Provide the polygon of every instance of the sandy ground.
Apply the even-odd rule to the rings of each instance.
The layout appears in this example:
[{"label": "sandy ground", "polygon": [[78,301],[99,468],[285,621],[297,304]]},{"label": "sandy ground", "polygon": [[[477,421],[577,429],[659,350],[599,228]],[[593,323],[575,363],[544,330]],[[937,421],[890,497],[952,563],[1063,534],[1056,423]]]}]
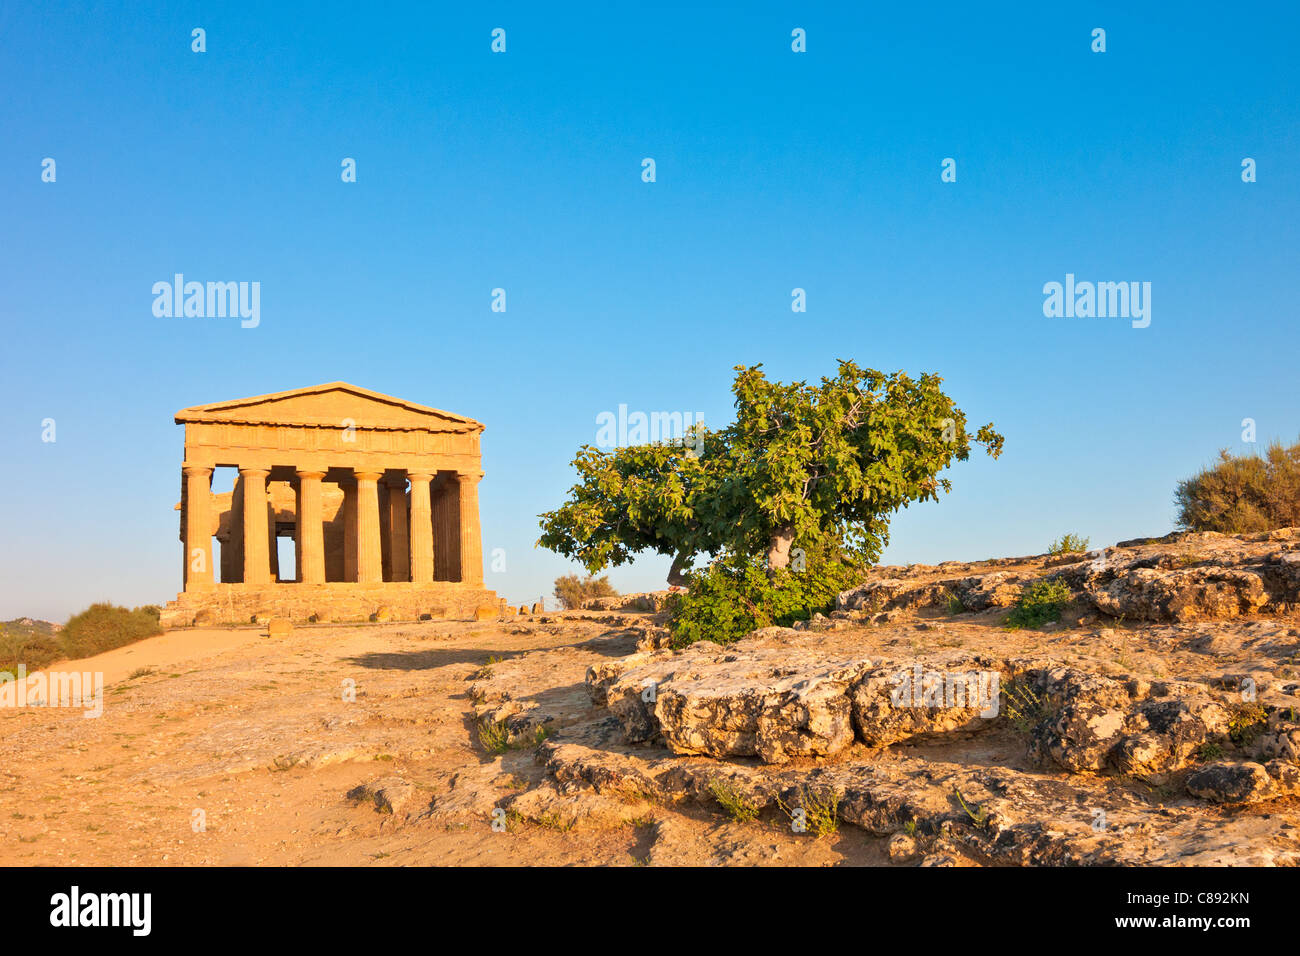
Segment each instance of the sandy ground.
[{"label": "sandy ground", "polygon": [[[102,671],[105,681],[104,714],[92,720],[73,708],[0,708],[0,835],[6,847],[2,862],[12,865],[458,865],[699,863],[721,855],[732,862],[819,865],[883,862],[883,840],[851,827],[822,840],[792,835],[774,823],[737,824],[710,812],[631,808],[627,819],[563,830],[512,819],[504,832],[491,829],[492,811],[502,798],[537,784],[545,773],[528,747],[493,757],[478,742],[468,686],[490,660],[529,656],[563,698],[556,724],[591,716],[581,682],[589,663],[634,649],[628,633],[593,621],[551,625],[434,623],[300,628],[276,640],[255,628],[178,630],[56,669]],[[402,776],[419,790],[407,812],[387,815],[346,795],[359,784],[391,776]]]}]

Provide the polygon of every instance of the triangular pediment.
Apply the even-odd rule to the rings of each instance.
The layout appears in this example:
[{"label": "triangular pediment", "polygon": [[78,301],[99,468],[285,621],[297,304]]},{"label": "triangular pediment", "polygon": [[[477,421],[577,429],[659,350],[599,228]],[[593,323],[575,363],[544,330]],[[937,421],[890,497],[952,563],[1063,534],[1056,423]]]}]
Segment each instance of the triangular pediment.
[{"label": "triangular pediment", "polygon": [[343,382],[334,382],[306,388],[190,407],[179,411],[174,418],[178,425],[191,422],[336,427],[351,421],[358,428],[409,430],[413,429],[440,432],[481,431],[484,426],[473,419],[410,402]]}]

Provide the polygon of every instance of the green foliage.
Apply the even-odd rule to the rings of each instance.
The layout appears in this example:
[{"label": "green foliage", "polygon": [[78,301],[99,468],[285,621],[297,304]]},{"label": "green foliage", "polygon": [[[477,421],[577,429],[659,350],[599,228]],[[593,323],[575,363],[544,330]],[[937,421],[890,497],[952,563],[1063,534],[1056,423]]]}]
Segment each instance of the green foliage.
[{"label": "green foliage", "polygon": [[1026,680],[1010,680],[1002,683],[1002,697],[1001,710],[1009,722],[1019,733],[1027,735],[1048,715],[1048,708],[1046,699]]},{"label": "green foliage", "polygon": [[965,612],[966,608],[961,599],[956,593],[949,591],[945,594],[947,613],[950,615],[956,615]]},{"label": "green foliage", "polygon": [[1004,440],[989,424],[969,435],[965,415],[940,388],[941,378],[927,373],[916,381],[901,372],[886,374],[841,361],[836,375],[817,384],[768,382],[759,366],[737,366],[734,387],[736,422],[716,432],[699,425],[685,442],[642,445],[606,452],[584,445],[572,462],[580,479],[561,508],[542,515],[540,545],[581,562],[591,573],[628,562],[637,554],[649,550],[673,557],[672,583],[695,555],[710,554],[736,564],[765,556],[773,570],[787,565],[791,549],[852,551],[874,561],[888,541],[888,520],[897,509],[951,490],[948,479],[936,477],[955,460],[967,460],[973,440],[997,458]]},{"label": "green foliage", "polygon": [[836,594],[861,579],[851,566],[835,561],[823,560],[801,572],[785,569],[769,572],[757,560],[735,565],[716,563],[688,575],[689,587],[671,605],[669,626],[673,633],[672,646],[680,649],[701,639],[725,645],[740,639],[755,629],[772,625],[789,626],[796,620],[805,620],[817,612],[828,612],[834,608]]},{"label": "green foliage", "polygon": [[977,828],[983,828],[988,822],[988,812],[986,807],[977,804],[974,809],[966,803],[959,789],[954,788],[954,793],[961,807]]},{"label": "green foliage", "polygon": [[1300,525],[1300,443],[1285,447],[1274,441],[1263,456],[1233,456],[1226,449],[1220,451],[1218,463],[1179,483],[1175,493],[1179,527],[1194,531],[1215,531],[1232,534],[1260,532],[1283,527]]},{"label": "green foliage", "polygon": [[1266,726],[1267,714],[1263,706],[1256,702],[1243,702],[1232,707],[1229,717],[1228,726],[1229,738],[1239,747],[1249,746],[1262,733]]},{"label": "green foliage", "polygon": [[576,574],[570,574],[556,578],[554,586],[554,594],[564,609],[576,609],[581,607],[584,601],[596,598],[617,596],[618,592],[610,584],[607,576],[596,578],[592,574],[583,578]]},{"label": "green foliage", "polygon": [[1208,762],[1220,759],[1223,754],[1223,748],[1219,743],[1211,741],[1207,741],[1200,746],[1197,753],[1198,759],[1204,762]]},{"label": "green foliage", "polygon": [[553,730],[543,724],[534,725],[531,734],[512,735],[507,723],[503,720],[494,722],[484,719],[479,721],[477,728],[477,734],[480,744],[488,753],[496,755],[504,754],[509,750],[517,750],[537,747],[552,736]]},{"label": "green foliage", "polygon": [[59,636],[64,651],[71,658],[91,656],[163,632],[155,609],[144,607],[130,610],[107,603],[97,603],[69,619]]},{"label": "green foliage", "polygon": [[794,807],[789,806],[778,796],[777,801],[778,805],[793,821],[797,818],[796,811],[803,809],[803,822],[809,831],[819,838],[838,831],[838,807],[844,793],[836,788],[823,791],[810,790],[806,785],[801,785]]},{"label": "green foliage", "polygon": [[1048,550],[1048,554],[1054,556],[1087,551],[1090,543],[1090,539],[1068,532],[1059,539],[1052,542]]},{"label": "green foliage", "polygon": [[756,801],[735,784],[727,781],[716,780],[709,783],[708,788],[709,792],[733,821],[739,823],[747,823],[758,819],[760,809]]},{"label": "green foliage", "polygon": [[510,741],[510,734],[505,721],[494,722],[486,720],[481,720],[478,725],[478,738],[481,745],[487,753],[498,755],[503,754],[509,749]]},{"label": "green foliage", "polygon": [[1031,583],[1022,589],[1021,593],[1005,622],[1005,627],[1012,630],[1024,628],[1036,628],[1048,622],[1059,620],[1063,609],[1071,599],[1069,588],[1065,583],[1058,580],[1038,580]]},{"label": "green foliage", "polygon": [[64,656],[57,634],[26,627],[16,626],[15,621],[0,627],[0,671],[16,676],[19,664],[24,665],[29,672],[44,668],[49,664]]}]

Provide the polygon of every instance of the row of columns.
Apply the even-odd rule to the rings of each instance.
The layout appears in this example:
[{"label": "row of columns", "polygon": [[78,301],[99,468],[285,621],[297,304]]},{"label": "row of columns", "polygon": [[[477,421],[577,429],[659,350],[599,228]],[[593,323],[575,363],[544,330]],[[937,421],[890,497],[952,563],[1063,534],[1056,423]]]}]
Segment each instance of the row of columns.
[{"label": "row of columns", "polygon": [[[457,579],[464,584],[483,585],[483,574],[477,486],[483,473],[455,473],[449,478],[457,484],[456,496],[439,496],[439,514],[435,515],[432,497],[433,473],[410,473],[410,523],[407,527],[406,479],[390,479],[386,501],[389,534],[387,554],[391,579],[421,584],[433,582],[439,569],[445,572],[442,579]],[[356,471],[353,483],[344,486],[344,577],[348,582],[383,583],[385,552],[381,535],[379,483],[385,478],[381,472]],[[195,590],[213,586],[211,487],[212,467],[184,465],[185,590]],[[295,540],[302,584],[326,584],[321,485],[325,472],[298,469]],[[274,533],[266,507],[239,507],[242,519],[243,583],[254,587],[271,584],[270,550]],[[266,502],[267,469],[240,468],[243,502]],[[439,549],[435,560],[435,524],[439,525]]]}]

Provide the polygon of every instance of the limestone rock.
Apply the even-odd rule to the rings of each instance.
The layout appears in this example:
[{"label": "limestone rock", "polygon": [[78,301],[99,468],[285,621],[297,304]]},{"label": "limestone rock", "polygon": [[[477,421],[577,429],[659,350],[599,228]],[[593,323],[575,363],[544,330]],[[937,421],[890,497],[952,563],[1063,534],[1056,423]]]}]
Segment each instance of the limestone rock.
[{"label": "limestone rock", "polygon": [[274,638],[285,637],[291,634],[293,630],[293,625],[287,619],[279,618],[273,618],[268,622],[267,627],[268,637]]},{"label": "limestone rock", "polygon": [[[987,670],[974,662],[946,660],[942,662],[917,663],[913,668],[898,664],[886,665],[866,672],[853,685],[850,692],[854,727],[859,739],[870,746],[882,746],[920,735],[961,731],[974,732],[990,727],[998,706],[998,683],[985,679],[982,686],[979,672]],[[981,706],[981,685],[988,698]]]},{"label": "limestone rock", "polygon": [[637,647],[639,651],[650,651],[666,649],[671,646],[672,633],[667,627],[648,626],[637,629]]},{"label": "limestone rock", "polygon": [[377,812],[388,814],[398,814],[409,808],[418,795],[418,789],[401,777],[391,776],[359,785],[348,792],[347,799],[359,802],[369,802],[373,804]]},{"label": "limestone rock", "polygon": [[1273,787],[1272,781],[1263,765],[1247,761],[1218,761],[1199,768],[1189,774],[1186,783],[1187,791],[1195,796],[1213,803],[1244,803],[1263,798]]},{"label": "limestone rock", "polygon": [[887,845],[887,854],[892,861],[899,862],[910,859],[915,856],[917,851],[916,842],[913,838],[903,833],[899,833],[892,837]]}]

